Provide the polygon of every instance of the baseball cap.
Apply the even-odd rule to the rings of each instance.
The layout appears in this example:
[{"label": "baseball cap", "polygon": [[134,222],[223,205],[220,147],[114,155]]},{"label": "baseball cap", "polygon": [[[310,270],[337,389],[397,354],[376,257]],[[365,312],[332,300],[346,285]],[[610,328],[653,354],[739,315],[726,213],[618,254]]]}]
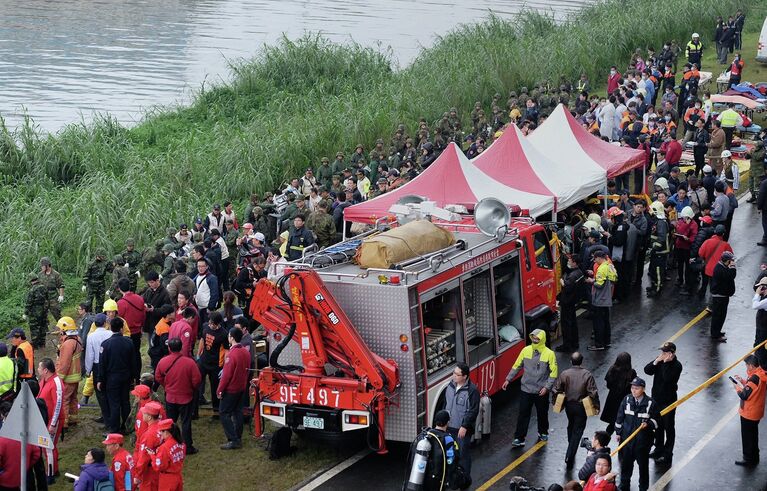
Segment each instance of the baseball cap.
[{"label": "baseball cap", "polygon": [[252,223],[246,222],[243,226],[244,229],[252,229],[253,227]]},{"label": "baseball cap", "polygon": [[265,240],[265,236],[264,234],[260,232],[256,232],[254,235],[254,238],[259,241],[263,243]]},{"label": "baseball cap", "polygon": [[151,393],[151,389],[148,386],[141,384],[135,386],[131,393],[133,395],[142,399],[145,399],[149,397]]},{"label": "baseball cap", "polygon": [[214,204],[213,207],[214,210],[220,210],[221,208],[220,204]]},{"label": "baseball cap", "polygon": [[23,328],[18,327],[13,329],[8,334],[6,339],[10,339],[16,337],[25,337],[25,333],[23,329]]},{"label": "baseball cap", "polygon": [[600,250],[596,251],[595,251],[593,255],[594,258],[602,258],[607,257],[607,255],[604,251]]},{"label": "baseball cap", "polygon": [[646,387],[646,383],[643,379],[639,377],[635,377],[631,382],[632,387],[633,386],[637,386]]},{"label": "baseball cap", "polygon": [[107,318],[106,314],[102,313],[100,313],[95,316],[94,323],[97,326],[104,326],[106,322]]},{"label": "baseball cap", "polygon": [[707,216],[702,216],[700,219],[701,222],[709,225],[713,223],[713,220],[711,216],[705,215]]},{"label": "baseball cap", "polygon": [[111,433],[106,436],[106,439],[101,443],[105,445],[112,444],[121,444],[121,446],[124,442],[124,437],[122,434],[116,433]]},{"label": "baseball cap", "polygon": [[732,157],[732,154],[730,150],[725,150],[721,153],[721,157],[724,158]]},{"label": "baseball cap", "polygon": [[162,407],[160,403],[155,401],[151,401],[144,405],[142,409],[143,413],[155,416],[159,416],[162,410]]},{"label": "baseball cap", "polygon": [[201,224],[203,223],[202,219],[198,217],[199,218],[196,218],[194,223],[197,224]]},{"label": "baseball cap", "polygon": [[174,425],[174,421],[171,419],[164,419],[158,422],[157,429],[162,431],[164,430],[168,430]]},{"label": "baseball cap", "polygon": [[721,261],[727,261],[735,259],[735,257],[733,253],[729,251],[726,251],[721,254]]},{"label": "baseball cap", "polygon": [[659,349],[664,352],[668,352],[675,353],[676,351],[676,345],[672,342],[665,342]]},{"label": "baseball cap", "polygon": [[705,166],[704,164],[702,171],[705,173],[710,173],[712,172],[712,168],[710,165],[706,164]]}]

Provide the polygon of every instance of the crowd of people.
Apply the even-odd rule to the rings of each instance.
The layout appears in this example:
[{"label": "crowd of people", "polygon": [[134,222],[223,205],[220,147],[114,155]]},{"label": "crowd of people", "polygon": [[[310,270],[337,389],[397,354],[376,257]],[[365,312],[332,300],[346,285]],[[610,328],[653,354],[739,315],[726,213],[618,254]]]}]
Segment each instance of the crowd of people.
[{"label": "crowd of people", "polygon": [[[32,453],[29,476],[42,486],[58,477],[58,443],[63,430],[78,423],[79,405],[96,400],[105,433],[103,447],[89,450],[76,489],[92,489],[94,482],[111,479],[116,489],[180,489],[184,456],[196,454],[191,425],[201,405],[210,404],[226,438],[222,450],[242,448],[244,408],[249,404],[248,385],[258,361],[253,342],[260,334],[248,311],[255,282],[270,275],[277,263],[300,259],[308,247],[328,247],[354,231],[344,220],[344,209],[402,186],[431,165],[451,141],[460,144],[469,158],[477,156],[512,123],[528,135],[560,104],[566,105],[585,128],[602,139],[645,150],[652,200],[645,200],[642,169],[608,181],[606,202],[596,198],[564,211],[556,218],[567,259],[562,278],[561,308],[562,344],[555,350],[571,354],[572,367],[558,374],[555,356],[547,346],[545,332],[535,331],[506,381],[522,372],[521,409],[512,447],[524,447],[532,408],[537,408],[539,440],[548,439],[548,405],[551,394],[562,394],[569,423],[566,462],[571,467],[587,420],[581,400],[588,396],[597,409],[600,405],[596,382],[582,365],[576,309],[585,305],[593,322],[594,342],[587,350],[602,351],[611,347],[610,308],[628,297],[642,280],[645,262],[649,262],[647,296],[711,294],[711,339],[726,342],[723,329],[729,299],[734,293],[735,257],[728,240],[740,182],[739,170],[730,150],[734,131],[744,118],[732,107],[715,116],[708,91],[698,97],[703,44],[695,33],[684,49],[687,62],[678,81],[675,73],[682,50],[675,42],[666,42],[661,52],[636,50],[624,75],[614,66],[607,79],[608,97],[596,96],[585,74],[573,84],[561,79],[558,89],[547,82],[510,92],[507,101],[495,93],[488,114],[477,101],[466,126],[454,107],[432,124],[422,117],[412,135],[400,124],[386,143],[382,137],[368,153],[360,143],[348,157],[340,150],[332,162],[327,157],[273,193],[251,196],[241,216],[230,201],[214,205],[207,215],[166,229],[166,235],[140,251],[132,238],[110,260],[107,251],[97,249],[81,280],[85,300],[77,306],[77,318],[61,315],[65,294],[64,281],[47,257],[41,258],[39,272],[31,273],[24,314],[30,329],[14,328],[0,350],[0,414],[6,415],[22,381],[32,389],[56,447],[45,455]],[[641,426],[640,436],[621,451],[621,488],[627,491],[635,461],[639,465],[640,489],[648,489],[648,457],[663,465],[672,463],[674,442],[674,411],[660,417],[660,410],[674,402],[681,366],[671,342],[643,370],[654,379],[651,397],[645,394],[645,381],[632,370],[629,353],[620,353],[606,380],[609,392],[601,414],[608,430],[593,435],[593,452],[579,474],[588,489],[614,489],[608,445],[612,431],[624,438]],[[763,181],[767,133],[761,132],[751,153],[750,201],[767,212],[767,181]],[[767,354],[762,350],[748,360],[749,379],[739,381],[738,391],[746,407],[761,397],[763,407]],[[449,407],[445,426],[457,441],[474,425],[459,407]],[[759,283],[754,301],[761,338],[767,338],[767,277]],[[738,47],[743,17],[739,12],[718,34],[717,44]],[[452,404],[462,389],[476,402],[467,368],[459,366],[454,374]],[[51,316],[58,328],[57,358],[41,357]],[[695,169],[682,174],[679,165],[686,142],[694,147]],[[745,432],[742,464],[752,465],[759,456]],[[745,64],[737,53],[729,69],[731,85],[738,83]],[[22,477],[0,473],[0,486],[10,487]],[[758,422],[760,411],[752,408],[741,414],[745,420]],[[470,475],[471,463],[467,447],[459,460]],[[13,450],[0,439],[0,453],[13,460]],[[135,432],[135,447],[130,454],[125,436]],[[765,234],[759,245],[767,247],[767,220],[763,219]],[[104,461],[106,453],[114,457],[109,469]],[[141,355],[145,345],[149,363]]]}]

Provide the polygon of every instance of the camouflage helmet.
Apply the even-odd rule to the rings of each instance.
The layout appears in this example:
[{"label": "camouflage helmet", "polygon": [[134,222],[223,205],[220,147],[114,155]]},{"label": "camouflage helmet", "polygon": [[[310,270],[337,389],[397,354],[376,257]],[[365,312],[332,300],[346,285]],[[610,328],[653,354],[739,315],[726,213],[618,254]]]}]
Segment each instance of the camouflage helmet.
[{"label": "camouflage helmet", "polygon": [[376,140],[376,145],[382,145],[384,144],[384,140],[380,138]]},{"label": "camouflage helmet", "polygon": [[125,245],[129,247],[131,246],[135,246],[135,242],[134,238],[127,238],[125,242]]},{"label": "camouflage helmet", "polygon": [[255,216],[259,216],[263,214],[263,208],[259,206],[255,206],[254,208],[253,206],[252,212]]},{"label": "camouflage helmet", "polygon": [[43,266],[51,266],[51,261],[49,257],[42,257],[40,260],[40,265]]},{"label": "camouflage helmet", "polygon": [[173,252],[175,248],[174,247],[172,244],[164,244],[162,248],[162,252]]},{"label": "camouflage helmet", "polygon": [[120,264],[124,262],[124,258],[120,255],[115,255],[112,261],[117,264]]},{"label": "camouflage helmet", "polygon": [[156,249],[160,249],[164,244],[164,241],[161,239],[157,239],[154,244]]},{"label": "camouflage helmet", "polygon": [[344,155],[344,152],[340,151],[339,150],[336,154],[336,157],[342,157],[343,159]]},{"label": "camouflage helmet", "polygon": [[399,130],[400,130],[404,131],[405,129],[405,125],[403,124],[399,124],[397,128]]},{"label": "camouflage helmet", "polygon": [[475,108],[481,108],[481,103],[482,102],[479,101],[475,102]]},{"label": "camouflage helmet", "polygon": [[322,157],[321,159],[321,163],[329,163],[329,159],[326,157]]},{"label": "camouflage helmet", "polygon": [[176,231],[177,230],[173,227],[168,227],[166,230],[167,234],[170,235],[175,235]]},{"label": "camouflage helmet", "polygon": [[97,248],[94,253],[96,257],[106,257],[106,253],[104,249],[102,248]]},{"label": "camouflage helmet", "polygon": [[33,272],[28,274],[27,278],[29,282],[38,281],[39,279],[39,277],[37,273],[36,273]]},{"label": "camouflage helmet", "polygon": [[495,99],[499,99],[501,98],[501,94],[499,93],[494,93],[496,94],[492,97]]},{"label": "camouflage helmet", "polygon": [[444,118],[442,119],[447,118],[449,117],[449,113],[448,112],[444,112],[442,116]]},{"label": "camouflage helmet", "polygon": [[529,93],[528,92],[528,88],[524,86],[520,88],[520,93],[525,94]]},{"label": "camouflage helmet", "polygon": [[455,107],[451,107],[449,111],[450,112],[458,113],[457,112],[457,108]]},{"label": "camouflage helmet", "polygon": [[195,243],[199,243],[203,241],[203,234],[200,232],[195,232],[193,235],[193,239]]}]

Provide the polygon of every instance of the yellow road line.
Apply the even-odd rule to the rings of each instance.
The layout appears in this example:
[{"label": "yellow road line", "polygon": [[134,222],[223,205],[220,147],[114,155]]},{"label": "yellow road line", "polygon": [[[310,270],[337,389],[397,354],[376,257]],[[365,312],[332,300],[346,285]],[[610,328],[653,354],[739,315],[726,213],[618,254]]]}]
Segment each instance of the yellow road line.
[{"label": "yellow road line", "polygon": [[547,441],[540,441],[506,467],[483,484],[482,486],[478,487],[476,491],[485,491],[496,483],[541,448],[547,444]]},{"label": "yellow road line", "polygon": [[704,309],[704,310],[691,320],[676,333],[672,337],[667,340],[667,342],[673,342],[680,337],[692,327],[710,314],[710,312],[708,309]]},{"label": "yellow road line", "polygon": [[706,445],[712,441],[738,413],[738,409],[739,405],[737,405],[722,417],[718,423],[711,428],[709,432],[700,439],[685,455],[678,463],[674,465],[655,482],[651,488],[651,491],[660,491],[664,489],[676,475],[680,471],[700,453]]}]

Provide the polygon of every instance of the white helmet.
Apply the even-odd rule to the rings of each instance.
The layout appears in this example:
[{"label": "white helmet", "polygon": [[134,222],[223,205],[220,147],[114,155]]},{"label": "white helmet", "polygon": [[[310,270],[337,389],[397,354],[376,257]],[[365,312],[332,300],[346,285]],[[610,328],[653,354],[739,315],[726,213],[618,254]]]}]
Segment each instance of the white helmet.
[{"label": "white helmet", "polygon": [[663,204],[659,201],[654,201],[650,206],[651,212],[658,218],[665,218],[665,212]]},{"label": "white helmet", "polygon": [[592,231],[594,230],[599,231],[600,225],[597,223],[593,221],[587,220],[589,221],[584,222],[583,227],[589,229],[587,230]]},{"label": "white helmet", "polygon": [[732,154],[730,150],[725,150],[721,153],[721,157],[724,158],[731,158],[732,156]]},{"label": "white helmet", "polygon": [[685,218],[694,218],[694,213],[691,207],[690,206],[685,206],[681,211],[680,213],[680,217]]},{"label": "white helmet", "polygon": [[702,170],[704,174],[707,174],[712,173],[713,170],[711,166],[707,164],[705,165],[704,165]]},{"label": "white helmet", "polygon": [[697,32],[692,34],[692,38],[698,38],[700,37],[698,33]]}]

